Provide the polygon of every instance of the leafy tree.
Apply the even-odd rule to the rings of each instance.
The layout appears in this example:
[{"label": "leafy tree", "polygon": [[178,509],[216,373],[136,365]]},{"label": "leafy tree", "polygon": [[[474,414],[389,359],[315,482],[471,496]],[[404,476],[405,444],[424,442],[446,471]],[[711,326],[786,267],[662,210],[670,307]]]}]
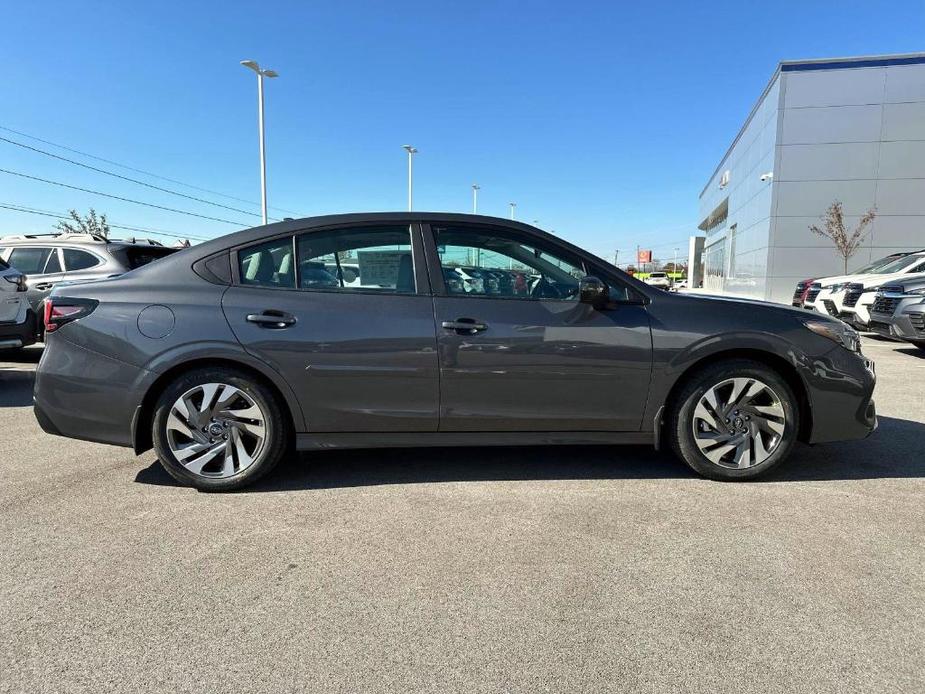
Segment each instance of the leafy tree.
[{"label": "leafy tree", "polygon": [[811,225],[809,228],[812,233],[830,239],[838,252],[844,259],[844,274],[848,275],[848,259],[856,253],[868,231],[870,225],[876,216],[876,208],[869,209],[860,219],[854,230],[849,231],[845,224],[843,206],[840,201],[834,201],[827,209],[823,221],[823,226]]},{"label": "leafy tree", "polygon": [[94,208],[90,208],[89,213],[83,217],[74,209],[69,210],[70,219],[65,221],[58,222],[55,228],[64,233],[73,233],[92,234],[108,238],[110,230],[105,213],[98,216]]}]

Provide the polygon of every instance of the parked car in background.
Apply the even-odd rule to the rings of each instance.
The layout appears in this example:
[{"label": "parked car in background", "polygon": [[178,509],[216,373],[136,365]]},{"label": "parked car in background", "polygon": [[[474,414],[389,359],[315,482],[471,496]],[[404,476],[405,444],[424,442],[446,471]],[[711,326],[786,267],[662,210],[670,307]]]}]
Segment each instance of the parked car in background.
[{"label": "parked car in background", "polygon": [[80,282],[117,276],[155,260],[177,252],[180,248],[166,247],[156,241],[129,239],[116,240],[89,234],[59,233],[57,234],[11,235],[0,238],[0,259],[27,275],[28,288],[26,295],[33,310],[38,315],[42,315],[42,303],[56,284],[60,282]]},{"label": "parked car in background", "polygon": [[[815,443],[866,437],[876,426],[873,364],[861,354],[858,334],[841,321],[780,305],[667,292],[641,282],[562,239],[516,221],[482,216],[409,212],[342,215],[287,221],[226,235],[118,278],[55,288],[46,304],[46,349],[35,376],[35,416],[48,433],[148,450],[153,446],[166,471],[184,484],[215,491],[244,487],[272,469],[290,447],[302,450],[364,447],[647,443],[670,448],[698,474],[719,480],[751,480],[785,461],[797,440]],[[375,262],[360,263],[360,286],[306,286],[300,279],[302,265],[360,253]],[[454,258],[479,259],[462,271],[472,280],[506,272],[515,282],[466,284],[451,263]]]},{"label": "parked car in background", "polygon": [[27,283],[26,276],[0,259],[0,349],[17,349],[34,343],[37,338],[37,318],[26,297]]},{"label": "parked car in background", "polygon": [[870,309],[869,329],[884,336],[909,342],[925,351],[925,272],[907,277],[901,281],[883,285],[877,293]]},{"label": "parked car in background", "polygon": [[876,293],[881,285],[894,282],[909,274],[925,272],[925,250],[908,254],[876,269],[874,272],[853,276],[843,283],[837,291],[832,291],[828,298],[817,299],[816,310],[820,310],[820,303],[826,312],[860,329],[866,329],[870,316],[869,310],[874,300]]},{"label": "parked car in background", "polygon": [[686,278],[677,281],[673,285],[673,289],[677,291],[689,289],[689,280]]},{"label": "parked car in background", "polygon": [[859,276],[875,273],[878,269],[886,266],[908,255],[908,252],[899,252],[881,258],[867,265],[860,268],[850,275],[822,277],[812,281],[803,301],[803,307],[810,310],[817,310],[824,313],[828,313],[825,307],[825,301],[830,300],[832,295],[841,291],[847,283],[854,280]]},{"label": "parked car in background", "polygon": [[792,306],[799,308],[803,308],[807,298],[807,296],[811,290],[815,280],[811,278],[797,283],[792,300]]},{"label": "parked car in background", "polygon": [[651,272],[644,281],[648,285],[662,289],[669,289],[672,283],[671,280],[666,272]]}]

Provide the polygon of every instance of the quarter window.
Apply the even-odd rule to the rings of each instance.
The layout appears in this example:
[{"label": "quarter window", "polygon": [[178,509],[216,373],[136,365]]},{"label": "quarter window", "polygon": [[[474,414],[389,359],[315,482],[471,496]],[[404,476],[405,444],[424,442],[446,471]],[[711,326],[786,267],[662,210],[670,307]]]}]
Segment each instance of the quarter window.
[{"label": "quarter window", "polygon": [[416,290],[410,232],[408,225],[370,226],[311,232],[300,235],[297,240],[298,258],[298,279],[300,288],[333,291],[395,293],[412,294]]},{"label": "quarter window", "polygon": [[24,247],[17,247],[12,250],[8,262],[11,266],[23,273],[29,275],[34,275],[43,274],[44,268],[51,250],[48,248]]},{"label": "quarter window", "polygon": [[485,296],[531,300],[556,300],[577,301],[579,297],[579,281],[586,273],[582,261],[559,249],[542,248],[514,232],[445,227],[435,229],[435,238],[447,292],[454,295]]},{"label": "quarter window", "polygon": [[70,272],[88,269],[100,264],[100,260],[92,254],[85,251],[74,249],[63,249],[65,268]]}]

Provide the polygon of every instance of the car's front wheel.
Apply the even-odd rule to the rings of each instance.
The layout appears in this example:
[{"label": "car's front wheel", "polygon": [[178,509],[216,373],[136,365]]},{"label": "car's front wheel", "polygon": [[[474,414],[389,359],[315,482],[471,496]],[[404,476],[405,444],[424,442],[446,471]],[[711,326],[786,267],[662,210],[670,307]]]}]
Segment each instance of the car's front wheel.
[{"label": "car's front wheel", "polygon": [[777,372],[763,364],[749,360],[735,359],[711,365],[694,374],[684,385],[669,417],[667,433],[675,453],[698,473],[707,478],[726,481],[754,479],[786,460],[796,440],[798,431],[798,403],[792,389]]},{"label": "car's front wheel", "polygon": [[249,485],[273,469],[285,453],[287,441],[286,420],[275,397],[267,386],[247,373],[228,368],[221,367],[195,370],[181,375],[166,388],[157,402],[153,423],[153,442],[161,464],[170,475],[180,482],[204,491],[228,491]]}]

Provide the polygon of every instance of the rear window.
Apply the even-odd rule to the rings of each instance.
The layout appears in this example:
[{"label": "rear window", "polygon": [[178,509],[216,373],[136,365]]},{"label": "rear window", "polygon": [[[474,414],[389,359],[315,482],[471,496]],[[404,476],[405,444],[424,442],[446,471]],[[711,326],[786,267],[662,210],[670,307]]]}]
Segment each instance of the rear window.
[{"label": "rear window", "polygon": [[181,249],[155,246],[150,247],[142,246],[136,247],[126,247],[125,254],[129,269],[135,269],[172,254]]}]

